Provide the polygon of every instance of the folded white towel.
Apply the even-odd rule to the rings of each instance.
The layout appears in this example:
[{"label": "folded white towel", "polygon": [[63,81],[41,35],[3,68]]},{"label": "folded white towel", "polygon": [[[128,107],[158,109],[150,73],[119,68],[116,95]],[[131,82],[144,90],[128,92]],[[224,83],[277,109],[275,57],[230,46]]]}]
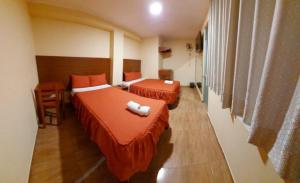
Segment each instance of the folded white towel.
[{"label": "folded white towel", "polygon": [[164,83],[167,84],[173,84],[173,81],[169,80],[165,80]]},{"label": "folded white towel", "polygon": [[141,106],[139,111],[140,111],[142,115],[147,116],[150,114],[150,107],[148,106]]},{"label": "folded white towel", "polygon": [[127,105],[127,106],[129,110],[142,116],[148,116],[150,113],[150,107],[148,106],[142,106],[139,104],[133,101],[129,101]]},{"label": "folded white towel", "polygon": [[137,113],[139,112],[140,104],[137,103],[132,101],[129,101],[127,105],[128,109],[129,109],[134,112]]}]

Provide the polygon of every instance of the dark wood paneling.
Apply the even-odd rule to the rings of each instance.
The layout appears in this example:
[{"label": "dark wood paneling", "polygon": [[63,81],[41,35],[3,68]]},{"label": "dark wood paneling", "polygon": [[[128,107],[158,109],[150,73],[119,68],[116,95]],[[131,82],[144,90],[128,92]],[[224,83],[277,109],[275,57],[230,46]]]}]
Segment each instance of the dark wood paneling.
[{"label": "dark wood paneling", "polygon": [[[129,59],[123,59],[123,73],[126,72],[141,72],[141,60]],[[123,75],[123,81],[124,79],[124,73]]]},{"label": "dark wood paneling", "polygon": [[70,77],[72,74],[85,75],[90,75],[106,73],[107,81],[111,84],[111,60],[108,58],[99,58],[77,57],[71,57],[49,56],[36,56],[37,67],[39,80],[40,82],[51,81],[62,81],[69,89],[70,83]]},{"label": "dark wood paneling", "polygon": [[160,69],[159,72],[159,78],[162,80],[173,80],[173,70],[169,69]]},{"label": "dark wood paneling", "polygon": [[128,59],[124,59],[123,62],[123,72],[140,72],[141,70],[141,60]]}]

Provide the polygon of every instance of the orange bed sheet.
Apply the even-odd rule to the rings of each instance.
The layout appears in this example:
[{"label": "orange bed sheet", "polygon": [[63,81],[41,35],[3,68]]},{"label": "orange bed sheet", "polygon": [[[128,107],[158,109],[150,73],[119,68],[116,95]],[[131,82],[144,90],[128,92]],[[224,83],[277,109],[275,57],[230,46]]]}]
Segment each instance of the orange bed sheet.
[{"label": "orange bed sheet", "polygon": [[147,79],[130,85],[129,90],[130,92],[141,96],[150,98],[163,100],[167,102],[167,104],[171,104],[175,103],[180,93],[180,82],[178,81],[173,81],[173,84],[166,84],[165,85],[164,80],[154,79]]},{"label": "orange bed sheet", "polygon": [[[126,181],[135,173],[141,171],[146,171],[152,159],[156,152],[156,145],[162,132],[168,127],[168,120],[169,116],[167,106],[165,102],[142,97],[130,93],[116,88],[111,87],[109,88],[88,92],[78,93],[74,96],[73,101],[76,111],[76,115],[81,122],[90,139],[96,143],[106,157],[107,161],[107,165],[111,172],[121,181]],[[143,105],[151,106],[151,111],[150,115],[146,117],[142,117],[127,110],[127,103],[131,100],[135,101]]]}]

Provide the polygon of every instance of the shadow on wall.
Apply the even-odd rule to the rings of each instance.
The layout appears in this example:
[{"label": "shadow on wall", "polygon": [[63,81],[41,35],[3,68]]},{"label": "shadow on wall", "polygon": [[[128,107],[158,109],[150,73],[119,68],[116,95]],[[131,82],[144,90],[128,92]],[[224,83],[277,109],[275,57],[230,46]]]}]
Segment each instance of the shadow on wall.
[{"label": "shadow on wall", "polygon": [[176,70],[185,66],[188,67],[193,67],[194,65],[193,63],[195,58],[195,54],[193,51],[190,55],[190,52],[185,49],[187,48],[183,47],[179,50],[177,49],[173,49],[175,50],[171,53],[163,57],[163,64],[164,68],[168,68]]},{"label": "shadow on wall", "polygon": [[[261,159],[264,164],[268,164],[267,163],[269,159],[268,154],[269,153],[264,150],[264,149],[257,147],[255,148],[257,148],[257,152],[258,152]],[[237,116],[230,112],[230,116],[232,124],[233,123],[235,123],[241,119],[237,119]],[[241,121],[239,121],[242,123],[245,123]]]},{"label": "shadow on wall", "polygon": [[179,69],[182,68],[188,69],[189,68],[194,68],[194,64],[193,64],[196,56],[195,49],[193,44],[194,40],[172,40],[168,41],[165,41],[163,45],[169,48],[171,48],[172,52],[170,53],[166,53],[166,55],[162,55],[163,61],[163,67],[166,69],[173,69],[174,71]]},{"label": "shadow on wall", "polygon": [[191,43],[194,41],[192,40],[171,40],[173,41],[168,41],[164,42],[164,46],[170,47],[172,50],[172,54],[166,56],[162,58],[162,68],[165,69],[172,69],[174,73],[174,79],[180,81],[182,85],[189,85],[190,82],[194,82],[195,80],[195,63],[196,55],[194,46],[192,50],[187,48],[187,43]]}]

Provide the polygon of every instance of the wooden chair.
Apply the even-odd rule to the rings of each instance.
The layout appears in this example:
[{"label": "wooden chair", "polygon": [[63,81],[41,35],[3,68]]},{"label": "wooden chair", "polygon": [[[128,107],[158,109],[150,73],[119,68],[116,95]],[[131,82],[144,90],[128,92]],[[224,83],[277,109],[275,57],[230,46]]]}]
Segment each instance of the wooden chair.
[{"label": "wooden chair", "polygon": [[[49,83],[51,84],[47,84],[37,87],[36,91],[39,116],[40,118],[40,123],[42,128],[45,128],[46,126],[45,116],[50,116],[50,122],[52,122],[52,117],[55,116],[57,120],[57,124],[58,126],[61,122],[61,101],[62,103],[61,93],[58,87],[54,84]],[[54,114],[52,111],[47,110],[52,109],[56,112]]]}]

